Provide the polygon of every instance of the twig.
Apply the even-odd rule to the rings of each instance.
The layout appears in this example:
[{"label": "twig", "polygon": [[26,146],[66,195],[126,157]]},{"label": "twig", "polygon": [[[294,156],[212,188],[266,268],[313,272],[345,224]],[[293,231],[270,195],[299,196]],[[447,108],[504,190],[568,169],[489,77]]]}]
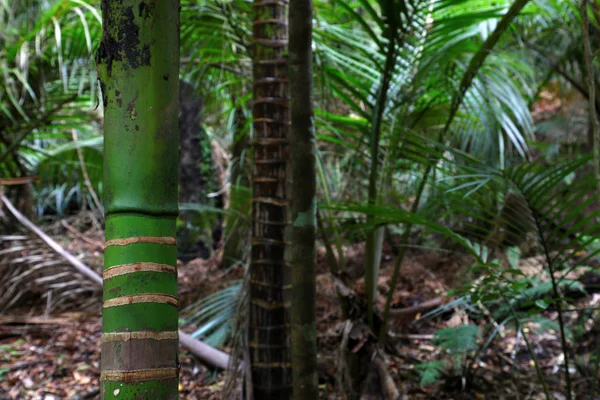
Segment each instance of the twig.
[{"label": "twig", "polygon": [[[573,400],[571,378],[569,368],[569,358],[565,324],[561,302],[556,302],[556,309],[558,316],[558,321],[560,332],[561,347],[565,358],[565,379],[567,395],[568,400]],[[552,286],[552,292],[555,298],[560,299],[562,298],[561,291],[555,276],[555,272],[553,263],[553,259],[550,255],[550,250],[546,241],[542,239],[541,245],[545,259],[547,260],[550,279]],[[534,222],[538,232],[542,232],[540,219],[534,212]],[[530,204],[528,204],[530,210],[535,208]],[[528,347],[530,347],[529,341],[525,338]]]},{"label": "twig", "polygon": [[85,183],[97,209],[103,214],[104,214],[103,206],[98,197],[89,178],[83,155],[81,148],[77,145],[78,137],[76,131],[73,129],[71,132],[78,156],[84,180]]},{"label": "twig", "polygon": [[501,351],[497,353],[498,357],[502,359],[508,364],[512,367],[516,366],[515,365],[515,362],[509,357],[504,354]]},{"label": "twig", "polygon": [[433,334],[398,334],[391,332],[389,332],[390,337],[395,338],[401,339],[416,340],[431,340],[435,337],[434,336]]},{"label": "twig", "polygon": [[[518,329],[522,334],[527,347],[530,354],[534,363],[535,368],[543,388],[546,399],[549,400],[551,399],[546,382],[545,381],[541,367],[537,358],[534,350],[525,332],[524,332],[518,319],[515,316],[518,325]],[[570,387],[567,389],[569,390],[568,394],[570,399]]]},{"label": "twig", "polygon": [[37,183],[40,179],[36,176],[30,177],[26,176],[22,177],[12,178],[0,178],[0,185],[5,185],[10,186],[21,185],[31,183]]},{"label": "twig", "polygon": [[5,316],[0,316],[0,324],[17,324],[26,325],[33,324],[38,325],[38,324],[61,325],[69,325],[73,323],[73,318],[57,317],[51,318],[36,316],[29,316],[7,315]]},{"label": "twig", "polygon": [[78,231],[70,225],[69,225],[67,221],[63,219],[62,221],[61,219],[61,225],[70,232],[72,233],[78,238],[96,247],[99,251],[103,252],[104,248],[103,244],[99,242],[89,238],[80,232]]},{"label": "twig", "polygon": [[[65,250],[56,242],[42,231],[18,211],[8,199],[2,194],[0,194],[0,199],[14,216],[26,227],[37,235],[57,253],[64,258],[80,272],[102,288],[103,284],[102,277]],[[229,361],[229,355],[202,342],[179,330],[179,340],[182,346],[187,349],[205,363],[221,369],[226,369]]]},{"label": "twig", "polygon": [[424,311],[427,311],[431,309],[439,306],[443,304],[443,297],[437,297],[414,306],[397,309],[390,310],[390,315],[396,317],[405,315],[414,314],[415,315]]}]

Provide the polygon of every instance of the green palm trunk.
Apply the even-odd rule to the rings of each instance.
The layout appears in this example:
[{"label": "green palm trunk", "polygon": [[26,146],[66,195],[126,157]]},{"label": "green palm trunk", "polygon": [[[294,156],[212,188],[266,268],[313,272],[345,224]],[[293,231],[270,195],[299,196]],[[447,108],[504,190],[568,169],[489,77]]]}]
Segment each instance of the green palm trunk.
[{"label": "green palm trunk", "polygon": [[104,143],[106,230],[102,333],[102,364],[101,379],[102,399],[178,399],[177,353],[178,349],[178,302],[177,289],[175,223],[178,212],[178,124],[179,0],[103,0],[103,35],[98,54],[98,69],[103,94],[105,139]]},{"label": "green palm trunk", "polygon": [[291,155],[291,196],[292,200],[289,260],[292,268],[292,349],[293,393],[294,399],[303,400],[318,399],[316,308],[316,180],[315,135],[313,123],[312,84],[312,0],[290,0],[289,13],[290,36],[289,40],[291,120],[290,151]]},{"label": "green palm trunk", "polygon": [[286,190],[289,124],[287,41],[287,2],[279,0],[254,0],[254,38],[255,50],[253,64],[254,86],[253,121],[254,133],[254,171],[252,183],[252,234],[251,249],[248,337],[253,389],[255,400],[284,399],[291,397],[290,328],[289,305],[290,273],[285,257],[289,216],[289,206]]}]

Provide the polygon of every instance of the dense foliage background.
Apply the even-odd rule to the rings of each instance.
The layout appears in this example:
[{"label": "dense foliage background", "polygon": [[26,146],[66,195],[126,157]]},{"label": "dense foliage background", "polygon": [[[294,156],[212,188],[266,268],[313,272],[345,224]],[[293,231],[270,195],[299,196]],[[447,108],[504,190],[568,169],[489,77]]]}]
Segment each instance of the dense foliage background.
[{"label": "dense foliage background", "polygon": [[[445,380],[448,392],[459,386],[475,387],[473,377],[488,349],[510,336],[523,347],[508,357],[514,371],[522,356],[526,364],[511,379],[530,375],[540,384],[531,391],[543,393],[596,393],[598,370],[596,298],[598,265],[600,146],[597,51],[600,47],[600,6],[594,1],[587,8],[572,0],[355,0],[315,0],[313,33],[316,131],[318,151],[319,229],[321,274],[342,280],[374,307],[363,307],[361,317],[381,339],[398,324],[394,309],[450,293],[452,297],[426,316],[436,325],[409,329],[433,331],[437,354],[420,358],[414,385],[421,388]],[[80,229],[102,230],[102,111],[94,58],[102,29],[98,2],[80,0],[0,0],[0,189],[27,216],[51,234],[63,234],[60,221],[67,218]],[[181,97],[192,104],[179,121],[192,121],[195,139],[182,147],[181,169],[201,177],[188,194],[183,181],[179,241],[187,245],[180,258],[218,260],[223,269],[242,267],[224,290],[185,293],[189,307],[182,312],[182,325],[215,347],[235,343],[235,319],[247,254],[248,207],[252,132],[251,105],[252,3],[244,0],[182,0],[181,19]],[[5,208],[0,207],[1,222],[0,275],[0,310],[8,310],[43,295],[46,312],[78,308],[98,293],[58,257],[26,250],[27,242]],[[405,287],[415,257],[428,257],[424,263],[442,284],[439,294],[421,284]],[[537,336],[549,335],[558,347],[548,363],[544,347],[529,339],[533,330]],[[85,255],[100,266],[101,249]],[[457,315],[463,315],[462,324],[444,325]],[[337,313],[339,320],[358,318],[354,315]],[[516,382],[517,394],[525,389]]]}]

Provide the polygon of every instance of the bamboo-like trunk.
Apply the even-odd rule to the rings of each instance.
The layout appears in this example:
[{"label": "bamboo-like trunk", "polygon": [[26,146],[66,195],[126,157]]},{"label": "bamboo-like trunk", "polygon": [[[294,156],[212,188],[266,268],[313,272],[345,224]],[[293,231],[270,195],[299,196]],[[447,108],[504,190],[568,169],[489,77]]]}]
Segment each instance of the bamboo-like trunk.
[{"label": "bamboo-like trunk", "polygon": [[291,371],[289,334],[290,330],[289,307],[290,272],[285,260],[285,253],[287,238],[286,228],[289,220],[289,206],[286,188],[289,117],[287,43],[287,0],[254,0],[255,15],[253,27],[255,50],[253,64],[254,92],[253,117],[254,135],[254,170],[252,185],[253,195],[249,306],[248,339],[253,391],[255,400],[286,399],[291,396]]},{"label": "bamboo-like trunk", "polygon": [[101,391],[103,399],[178,399],[177,355],[178,351],[178,308],[175,229],[178,210],[178,138],[179,0],[102,0],[103,34],[98,54],[98,70],[103,94],[105,141],[104,159],[105,165],[104,189],[106,218],[106,236],[103,278],[104,282],[101,361]]},{"label": "bamboo-like trunk", "polygon": [[315,135],[313,122],[312,83],[312,0],[290,0],[289,13],[289,38],[291,121],[290,150],[291,158],[291,187],[290,194],[292,199],[289,259],[292,270],[292,346],[293,398],[299,400],[310,400],[318,398],[316,310],[316,210],[317,206],[316,187]]}]

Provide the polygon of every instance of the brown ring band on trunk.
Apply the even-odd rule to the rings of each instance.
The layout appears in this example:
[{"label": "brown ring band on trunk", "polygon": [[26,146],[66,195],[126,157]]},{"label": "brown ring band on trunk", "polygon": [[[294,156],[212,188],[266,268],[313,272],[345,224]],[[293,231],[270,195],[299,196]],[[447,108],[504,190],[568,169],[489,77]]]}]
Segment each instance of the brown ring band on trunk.
[{"label": "brown ring band on trunk", "polygon": [[152,303],[169,304],[178,307],[178,299],[173,296],[169,295],[161,294],[134,294],[136,295],[123,296],[111,299],[105,300],[103,304],[103,308],[115,307],[132,304],[148,303]]},{"label": "brown ring band on trunk", "polygon": [[128,371],[118,371],[112,370],[106,371],[102,371],[100,379],[102,381],[112,381],[128,383],[134,382],[174,378],[177,378],[177,368],[158,368],[156,369],[152,369]]},{"label": "brown ring band on trunk", "polygon": [[124,246],[139,243],[146,243],[166,245],[176,245],[176,239],[173,237],[159,237],[143,236],[138,237],[124,238],[117,239],[107,240],[104,245],[105,249],[111,246]]},{"label": "brown ring band on trunk", "polygon": [[282,302],[270,303],[266,301],[256,299],[250,301],[251,304],[265,310],[290,309],[288,308],[292,307],[290,302]]},{"label": "brown ring band on trunk", "polygon": [[139,340],[148,339],[159,340],[174,339],[178,339],[178,331],[163,331],[159,332],[151,331],[134,331],[132,332],[113,332],[103,333],[101,339],[103,343],[113,342],[118,341]]},{"label": "brown ring band on trunk", "polygon": [[111,266],[103,271],[103,279],[106,280],[110,279],[114,277],[138,272],[160,272],[176,274],[177,272],[176,267],[169,265],[150,262],[137,262],[139,263],[134,263]]}]

